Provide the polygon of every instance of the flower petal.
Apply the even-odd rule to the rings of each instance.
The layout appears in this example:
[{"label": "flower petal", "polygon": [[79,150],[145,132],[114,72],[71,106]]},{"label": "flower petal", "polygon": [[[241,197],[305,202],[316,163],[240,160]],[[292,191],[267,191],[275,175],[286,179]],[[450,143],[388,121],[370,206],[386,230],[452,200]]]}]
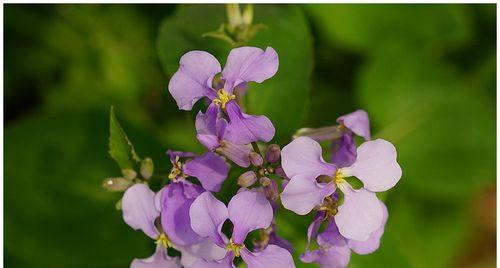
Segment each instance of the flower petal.
[{"label": "flower petal", "polygon": [[194,177],[198,178],[202,185],[206,190],[217,192],[220,190],[222,184],[227,177],[229,169],[228,165],[225,162],[221,157],[216,154],[211,152],[208,152],[200,157],[195,157],[190,161],[183,165],[183,172]]},{"label": "flower petal", "polygon": [[199,99],[212,93],[213,90],[206,83],[214,76],[221,71],[220,65],[216,58],[210,54],[204,51],[190,51],[182,56],[180,60],[180,65],[178,70],[172,77],[168,86],[169,91],[177,103],[180,110],[191,110],[193,106]]},{"label": "flower petal", "polygon": [[222,237],[221,229],[223,224],[228,217],[228,210],[224,204],[218,200],[209,192],[205,192],[198,196],[192,204],[189,213],[191,220],[191,227],[196,233],[202,237],[209,237],[213,239],[214,243],[224,248],[225,243]]},{"label": "flower petal", "polygon": [[382,139],[364,142],[357,150],[357,158],[354,164],[346,168],[342,168],[342,172],[356,177],[364,183],[364,188],[376,192],[386,191],[394,186],[400,180],[402,173],[401,167],[399,165],[396,160],[397,153],[395,147],[389,142]]},{"label": "flower petal", "polygon": [[317,243],[322,246],[326,245],[333,246],[339,246],[337,247],[345,246],[347,245],[347,241],[340,233],[336,224],[334,220],[329,220],[328,224],[324,231],[320,234],[318,235],[317,239]]},{"label": "flower petal", "polygon": [[265,51],[256,47],[240,47],[231,50],[227,59],[226,64],[222,72],[222,76],[226,81],[225,89],[230,93],[233,91],[234,87],[238,86],[240,83],[253,81],[254,82],[260,83],[273,76],[277,71],[279,64],[278,56],[275,50],[268,46]]},{"label": "flower petal", "polygon": [[251,151],[251,149],[246,145],[241,145],[235,144],[225,140],[220,141],[220,146],[216,151],[220,154],[226,157],[239,166],[244,167],[248,167],[250,164],[250,160],[249,155]]},{"label": "flower petal", "polygon": [[334,176],[337,168],[333,165],[325,162],[322,157],[322,150],[320,145],[312,139],[307,137],[299,137],[294,140],[283,148],[281,153],[282,161],[282,166],[286,174],[290,178],[299,175],[305,175],[314,179],[321,175]]},{"label": "flower petal", "polygon": [[206,238],[200,243],[178,249],[181,253],[181,264],[185,267],[191,267],[191,265],[200,259],[203,259],[208,261],[219,260],[223,259],[226,254],[226,250],[220,247],[213,243],[212,239]]},{"label": "flower petal", "polygon": [[347,167],[351,165],[355,162],[356,158],[356,145],[354,141],[351,133],[344,133],[341,138],[332,141],[332,163],[339,167]]},{"label": "flower petal", "polygon": [[242,244],[249,232],[258,229],[270,227],[273,217],[273,211],[269,202],[262,193],[255,191],[242,191],[235,195],[230,201],[228,205],[229,217],[233,224],[234,225],[232,238],[234,243],[238,244]]},{"label": "flower petal", "polygon": [[370,234],[368,240],[364,241],[348,240],[348,246],[355,252],[362,255],[371,253],[378,249],[380,245],[380,240],[384,232],[385,227],[388,217],[388,211],[386,205],[380,202],[383,209],[383,221],[381,226],[376,230]]},{"label": "flower petal", "polygon": [[169,257],[165,248],[161,245],[157,245],[155,253],[151,257],[144,259],[134,259],[130,267],[133,268],[180,268],[182,267],[177,257],[173,258]]},{"label": "flower petal", "polygon": [[302,175],[296,175],[289,181],[281,195],[281,199],[284,207],[300,215],[308,214],[314,207],[323,203],[324,198],[332,194],[336,188],[333,183],[323,184],[317,183],[314,177]]},{"label": "flower petal", "polygon": [[283,268],[291,268],[295,267],[292,256],[291,256],[290,252],[285,249],[275,245],[268,245],[264,250],[257,252],[252,252],[245,248],[241,249],[241,256],[248,268],[276,267]]},{"label": "flower petal", "polygon": [[172,183],[164,187],[162,198],[162,206],[161,221],[162,227],[171,241],[178,246],[192,245],[201,241],[201,237],[196,234],[191,227],[189,213],[189,209],[195,198],[188,193],[191,192],[190,188],[197,188],[198,195],[204,190],[197,186],[191,185],[186,182],[179,182],[177,183]]},{"label": "flower petal", "polygon": [[356,110],[356,111],[340,117],[337,120],[338,123],[343,125],[353,132],[355,134],[362,137],[366,140],[369,140],[371,136],[370,131],[370,127],[368,115],[365,110]]},{"label": "flower petal", "polygon": [[381,226],[383,218],[383,209],[380,204],[380,202],[374,193],[363,189],[357,190],[353,190],[350,186],[346,187],[340,186],[344,195],[344,201],[338,208],[338,212],[334,217],[340,233],[346,238],[361,241],[368,241],[369,235]]},{"label": "flower petal", "polygon": [[216,129],[216,125],[218,114],[218,107],[213,103],[211,103],[208,107],[205,113],[202,113],[200,110],[196,116],[195,127],[198,134],[208,134],[216,136],[217,132]]},{"label": "flower petal", "polygon": [[147,185],[140,183],[141,184],[136,184],[127,189],[122,198],[122,209],[124,221],[135,230],[141,230],[152,239],[157,239],[158,233],[154,225],[155,220],[160,214],[156,209],[154,198],[155,198],[155,194]]},{"label": "flower petal", "polygon": [[274,137],[275,129],[271,121],[266,116],[260,115],[262,116],[249,115],[242,112],[236,101],[231,101],[226,104],[226,111],[229,118],[229,122],[226,131],[225,139],[237,144],[248,144],[255,141],[262,141],[269,142]]},{"label": "flower petal", "polygon": [[325,218],[325,212],[323,211],[318,211],[315,216],[311,224],[309,225],[307,233],[307,244],[306,248],[309,248],[311,240],[315,238],[317,235],[322,222]]},{"label": "flower petal", "polygon": [[226,256],[223,259],[219,260],[208,260],[200,259],[194,263],[188,268],[232,268],[237,267],[233,265],[234,255],[232,252],[227,252]]},{"label": "flower petal", "polygon": [[319,263],[322,268],[343,268],[347,266],[349,262],[351,253],[350,249],[346,246],[331,246],[311,251],[307,251],[300,256],[300,260],[306,263],[310,263],[314,262]]}]

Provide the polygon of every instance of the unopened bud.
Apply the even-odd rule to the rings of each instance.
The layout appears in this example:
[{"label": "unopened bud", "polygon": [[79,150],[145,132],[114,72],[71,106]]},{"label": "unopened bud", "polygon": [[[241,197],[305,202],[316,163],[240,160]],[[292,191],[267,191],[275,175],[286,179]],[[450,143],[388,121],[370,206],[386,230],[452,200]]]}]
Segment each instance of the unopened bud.
[{"label": "unopened bud", "polygon": [[244,187],[248,187],[252,185],[256,182],[257,178],[256,173],[255,175],[254,171],[247,171],[239,176],[237,182],[239,186]]},{"label": "unopened bud", "polygon": [[119,211],[120,209],[121,211],[122,205],[122,199],[118,200],[115,204],[115,209]]},{"label": "unopened bud", "polygon": [[140,172],[143,178],[145,179],[149,179],[153,175],[154,169],[154,165],[152,159],[149,157],[147,157],[143,159],[141,163]]},{"label": "unopened bud", "polygon": [[274,170],[274,174],[278,176],[279,177],[286,179],[287,179],[287,177],[282,167],[280,166],[276,167]]},{"label": "unopened bud", "polygon": [[279,194],[278,190],[278,186],[275,180],[270,180],[270,184],[268,186],[264,187],[264,192],[267,198],[271,200],[276,200]]},{"label": "unopened bud", "polygon": [[281,150],[279,145],[275,144],[272,144],[267,147],[265,156],[267,161],[271,163],[275,163],[279,161],[280,157]]},{"label": "unopened bud", "polygon": [[270,185],[271,184],[271,180],[267,177],[261,177],[259,181],[261,185],[265,187]]},{"label": "unopened bud", "polygon": [[107,190],[113,192],[118,192],[125,191],[132,183],[131,181],[124,178],[118,177],[120,178],[108,178],[103,181],[102,186]]},{"label": "unopened bud", "polygon": [[247,4],[243,12],[242,17],[242,21],[243,23],[248,25],[252,24],[253,18],[253,5],[251,4]]},{"label": "unopened bud", "polygon": [[255,152],[251,152],[249,155],[250,160],[252,164],[253,165],[257,167],[261,166],[263,163],[263,159],[261,155]]},{"label": "unopened bud", "polygon": [[131,169],[123,169],[122,172],[124,178],[131,181],[132,180],[136,178],[137,176],[137,174],[135,170]]}]

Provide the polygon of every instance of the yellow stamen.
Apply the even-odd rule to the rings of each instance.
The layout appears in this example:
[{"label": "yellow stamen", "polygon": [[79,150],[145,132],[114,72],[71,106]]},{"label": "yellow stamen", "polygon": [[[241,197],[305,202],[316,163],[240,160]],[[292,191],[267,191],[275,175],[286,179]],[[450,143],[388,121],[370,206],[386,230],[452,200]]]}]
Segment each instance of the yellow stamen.
[{"label": "yellow stamen", "polygon": [[163,233],[161,233],[158,237],[155,243],[158,244],[159,244],[166,248],[171,247],[172,247],[172,244],[167,236]]},{"label": "yellow stamen", "polygon": [[337,187],[339,187],[340,184],[346,183],[348,182],[344,179],[342,179],[346,176],[342,173],[341,169],[337,169],[337,170],[334,176],[334,180],[333,180]]},{"label": "yellow stamen", "polygon": [[219,105],[220,104],[223,109],[225,109],[226,103],[236,98],[237,97],[233,94],[229,95],[228,94],[224,89],[221,89],[217,91],[217,95],[218,97],[212,101],[217,105]]},{"label": "yellow stamen", "polygon": [[228,245],[226,245],[226,250],[229,251],[233,251],[236,258],[240,256],[240,251],[244,246],[245,245],[235,244],[232,240],[232,238],[231,238]]},{"label": "yellow stamen", "polygon": [[183,174],[182,169],[182,164],[179,160],[179,156],[176,156],[175,162],[168,176],[168,178],[174,180],[179,177],[187,177],[187,175]]}]

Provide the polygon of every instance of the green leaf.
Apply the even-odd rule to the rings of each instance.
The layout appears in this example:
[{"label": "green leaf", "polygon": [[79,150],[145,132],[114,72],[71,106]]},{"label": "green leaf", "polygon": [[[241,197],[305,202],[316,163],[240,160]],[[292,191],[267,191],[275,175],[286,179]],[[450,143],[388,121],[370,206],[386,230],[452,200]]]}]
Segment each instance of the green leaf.
[{"label": "green leaf", "polygon": [[417,49],[428,48],[433,50],[459,46],[468,42],[472,37],[472,24],[470,18],[470,8],[465,5],[353,5],[345,4],[341,5],[306,5],[312,19],[322,35],[330,42],[352,50],[368,51],[382,47],[389,43],[398,42],[403,42]]},{"label": "green leaf", "polygon": [[110,124],[109,149],[109,153],[113,159],[117,162],[121,169],[133,169],[136,163],[141,161],[136,152],[132,143],[127,136],[120,125],[115,115],[113,106],[111,107],[110,114]]},{"label": "green leaf", "polygon": [[[255,5],[254,22],[266,24],[268,28],[262,30],[247,44],[265,49],[269,45],[277,51],[280,61],[280,66],[276,75],[272,78],[260,84],[250,84],[245,107],[246,112],[250,114],[262,114],[268,116],[275,125],[277,140],[289,139],[296,129],[300,127],[308,108],[312,66],[312,38],[307,21],[301,10],[295,6],[281,5]],[[221,24],[225,23],[225,9],[223,5],[190,5],[186,6],[180,6],[174,15],[164,20],[160,26],[158,42],[158,53],[166,74],[170,76],[178,69],[180,56],[191,50],[204,50],[216,56],[220,60],[222,66],[231,48],[227,43],[209,38],[202,38],[203,34],[218,28]]]}]

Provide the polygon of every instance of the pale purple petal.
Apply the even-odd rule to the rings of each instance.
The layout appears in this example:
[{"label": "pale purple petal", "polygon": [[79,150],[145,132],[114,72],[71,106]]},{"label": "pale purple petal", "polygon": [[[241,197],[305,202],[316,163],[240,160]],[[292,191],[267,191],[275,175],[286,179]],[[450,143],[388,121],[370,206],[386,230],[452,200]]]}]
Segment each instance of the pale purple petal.
[{"label": "pale purple petal", "polygon": [[241,83],[253,81],[254,82],[260,83],[273,76],[277,71],[279,63],[278,56],[275,50],[268,46],[265,51],[256,47],[240,47],[231,50],[228,57],[223,71],[222,72],[222,76],[226,81],[225,89],[228,93],[232,93],[233,89]]},{"label": "pale purple petal", "polygon": [[181,253],[181,264],[185,267],[190,267],[194,263],[200,259],[203,259],[209,261],[215,260],[219,260],[223,259],[226,254],[226,249],[220,247],[213,243],[212,239],[207,238],[200,243],[178,249]]},{"label": "pale purple petal", "polygon": [[231,252],[227,252],[226,256],[221,260],[208,260],[200,259],[194,263],[193,264],[190,268],[232,268],[237,267],[233,265],[234,255],[232,251]]},{"label": "pale purple petal", "polygon": [[208,152],[201,156],[193,158],[192,160],[183,165],[183,172],[198,179],[206,190],[217,192],[220,190],[222,184],[227,177],[229,169],[228,165],[225,162],[221,157],[216,154],[211,152]]},{"label": "pale purple petal", "polygon": [[371,191],[378,192],[385,191],[393,187],[400,180],[402,173],[401,167],[399,165],[396,160],[397,154],[395,147],[389,142],[382,139],[364,142],[357,150],[357,158],[354,164],[346,168],[342,168],[342,172],[348,175],[355,176],[363,182],[365,188]]},{"label": "pale purple petal", "polygon": [[346,239],[341,235],[335,222],[333,219],[330,219],[327,226],[323,232],[319,234],[317,238],[317,242],[318,244],[323,246],[327,245],[332,246],[336,246],[340,247],[343,246],[347,246],[347,239]]},{"label": "pale purple petal", "polygon": [[171,162],[174,163],[177,157],[182,158],[189,158],[197,156],[193,153],[189,152],[178,151],[174,151],[169,149],[166,153],[169,157]]},{"label": "pale purple petal", "polygon": [[155,207],[158,212],[161,212],[162,208],[162,199],[163,193],[166,188],[167,187],[164,187],[156,193],[154,199]]},{"label": "pale purple petal", "polygon": [[230,201],[228,205],[229,217],[234,226],[232,238],[234,243],[238,244],[242,244],[249,232],[258,229],[270,227],[273,217],[273,211],[269,202],[261,192],[253,191],[242,191],[235,195]]},{"label": "pale purple petal", "polygon": [[322,222],[325,218],[326,214],[324,211],[318,211],[315,216],[311,224],[309,225],[307,233],[307,243],[306,248],[309,248],[311,240],[315,238],[317,235]]},{"label": "pale purple petal", "polygon": [[336,188],[333,183],[321,184],[316,182],[315,178],[307,175],[296,175],[289,181],[281,195],[281,199],[284,207],[300,215],[308,214],[314,207],[323,203],[324,198],[332,194]]},{"label": "pale purple petal", "polygon": [[189,213],[191,220],[191,227],[196,233],[202,237],[211,237],[217,245],[223,247],[225,243],[222,236],[221,230],[224,222],[229,217],[228,210],[224,204],[218,200],[209,192],[203,192],[192,204]]},{"label": "pale purple petal", "polygon": [[354,141],[351,133],[344,133],[341,138],[333,140],[331,148],[332,156],[332,163],[339,167],[347,167],[351,165],[355,162],[356,158],[356,145]]},{"label": "pale purple petal", "polygon": [[314,262],[319,263],[322,268],[342,268],[347,267],[348,263],[349,263],[351,251],[347,246],[326,246],[326,247],[316,250],[311,251],[307,251],[300,256],[300,261],[307,263],[312,263]]},{"label": "pale purple petal", "polygon": [[165,248],[161,245],[157,245],[155,253],[151,257],[144,259],[134,259],[130,267],[133,268],[180,268],[182,267],[177,257],[173,258],[169,257]]},{"label": "pale purple petal", "polygon": [[333,165],[325,162],[322,157],[322,150],[320,145],[312,139],[307,137],[299,137],[284,147],[281,152],[282,162],[282,166],[286,174],[290,178],[299,175],[305,175],[314,179],[321,175],[334,176],[337,168]]},{"label": "pale purple petal", "polygon": [[261,116],[250,115],[243,113],[238,105],[235,101],[231,101],[226,104],[226,111],[229,118],[229,122],[226,131],[225,139],[237,144],[248,144],[257,141],[262,141],[269,142],[274,137],[275,129],[271,121],[266,116],[260,115]]},{"label": "pale purple petal", "polygon": [[216,152],[224,156],[239,166],[244,167],[248,167],[250,164],[250,160],[249,155],[251,151],[250,147],[246,145],[238,145],[225,140],[222,140],[219,148],[217,148]]},{"label": "pale purple petal", "polygon": [[155,194],[147,185],[140,183],[141,184],[136,184],[127,189],[124,194],[122,200],[122,209],[124,221],[135,230],[141,230],[152,239],[157,239],[158,233],[154,225],[154,220],[161,214],[156,210],[155,203]]},{"label": "pale purple petal", "polygon": [[201,144],[206,148],[211,151],[213,151],[217,149],[220,145],[220,143],[218,137],[210,134],[197,134],[196,137]]},{"label": "pale purple petal", "polygon": [[219,108],[213,103],[211,103],[208,107],[205,113],[203,113],[199,111],[196,117],[195,123],[195,127],[198,134],[203,134],[207,135],[208,134],[216,136],[217,135],[216,126],[217,119],[218,115],[218,110]]},{"label": "pale purple petal", "polygon": [[[189,213],[189,209],[194,200],[195,200],[191,193],[192,189],[190,188],[201,188],[198,186],[193,186],[186,182],[180,182],[167,185],[163,191],[162,200],[162,204],[161,223],[164,230],[171,241],[178,246],[192,245],[201,241],[201,237],[199,236],[191,229]],[[199,189],[197,191],[199,195],[203,189]]]},{"label": "pale purple petal", "polygon": [[356,110],[356,111],[340,117],[337,120],[338,123],[343,125],[350,130],[355,134],[362,137],[366,140],[369,140],[371,137],[370,131],[370,127],[368,115],[364,110]]},{"label": "pale purple petal", "polygon": [[338,212],[334,217],[340,233],[346,238],[361,241],[368,241],[369,235],[381,226],[383,218],[383,209],[375,193],[362,189],[358,190],[354,190],[349,186],[341,185],[339,186],[344,194],[344,201],[338,208]]},{"label": "pale purple petal", "polygon": [[180,66],[177,72],[172,77],[168,86],[169,91],[177,103],[180,110],[191,110],[194,104],[201,98],[211,94],[212,89],[208,87],[207,82],[212,79],[215,75],[221,71],[220,65],[216,58],[210,54],[204,51],[190,51],[182,56],[180,60]]},{"label": "pale purple petal", "polygon": [[245,248],[241,250],[241,256],[248,268],[260,268],[264,267],[287,268],[291,268],[295,267],[293,259],[289,251],[285,249],[275,245],[268,245],[264,250],[257,252],[252,252]]},{"label": "pale purple petal", "polygon": [[380,202],[383,209],[383,220],[382,224],[378,229],[371,233],[367,241],[348,240],[348,246],[355,252],[362,255],[371,253],[378,249],[380,245],[380,240],[384,232],[386,221],[387,223],[388,215],[387,207],[381,202]]}]

